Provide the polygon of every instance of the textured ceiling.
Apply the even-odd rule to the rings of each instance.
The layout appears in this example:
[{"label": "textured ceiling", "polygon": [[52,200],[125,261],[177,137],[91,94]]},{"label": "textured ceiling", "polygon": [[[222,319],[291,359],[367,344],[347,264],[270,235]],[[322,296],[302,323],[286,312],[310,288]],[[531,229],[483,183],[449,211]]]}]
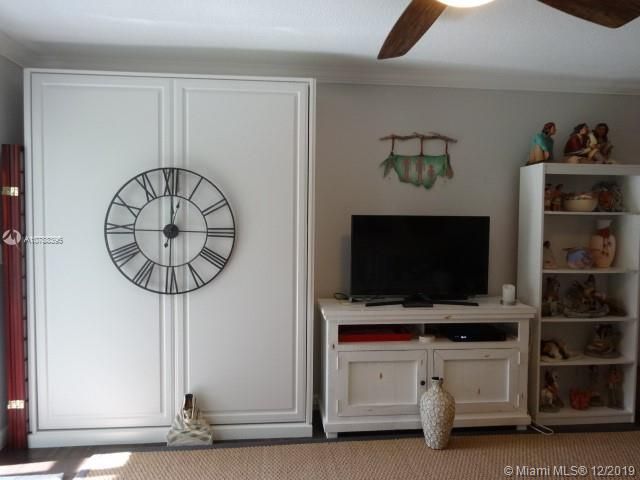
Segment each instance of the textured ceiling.
[{"label": "textured ceiling", "polygon": [[165,62],[189,60],[195,62],[218,60],[251,62],[257,59],[309,65],[354,71],[367,69],[391,79],[395,73],[444,70],[461,71],[507,72],[512,75],[595,80],[608,83],[640,84],[640,18],[616,31],[595,25],[552,9],[534,0],[496,0],[491,4],[473,9],[448,9],[407,56],[379,63],[375,57],[389,30],[409,0],[75,0],[0,0],[0,32],[30,55],[29,63],[39,66],[50,66],[57,57],[63,63],[77,57],[116,59],[120,56],[142,61],[161,58]]}]

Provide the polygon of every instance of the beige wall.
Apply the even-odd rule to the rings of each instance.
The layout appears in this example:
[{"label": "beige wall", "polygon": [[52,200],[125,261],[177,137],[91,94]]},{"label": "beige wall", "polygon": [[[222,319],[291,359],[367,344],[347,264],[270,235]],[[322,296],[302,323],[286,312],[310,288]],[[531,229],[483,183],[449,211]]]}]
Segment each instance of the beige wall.
[{"label": "beige wall", "polygon": [[[23,143],[23,106],[22,68],[0,55],[0,144],[7,143]],[[2,306],[2,279],[0,275],[0,408],[0,449],[4,446],[7,422],[5,406],[7,402],[6,391],[4,325],[4,320]]]},{"label": "beige wall", "polygon": [[[316,289],[319,297],[331,296],[336,291],[349,292],[349,247],[350,215],[356,214],[487,215],[491,216],[491,236],[489,294],[499,294],[502,283],[516,283],[518,185],[519,168],[525,163],[530,139],[548,121],[555,121],[558,127],[555,143],[556,157],[560,155],[572,126],[582,122],[607,122],[611,129],[610,136],[615,146],[614,154],[625,163],[640,163],[638,128],[640,124],[640,97],[601,95],[497,91],[442,88],[319,84],[317,100],[316,230]],[[400,183],[393,172],[384,180],[379,165],[389,153],[390,143],[377,140],[388,133],[407,134],[415,131],[436,131],[460,140],[449,149],[455,176],[450,180],[439,179],[431,190]],[[399,153],[418,154],[418,141],[400,145]],[[429,151],[439,153],[442,147],[440,142],[430,142]]]}]

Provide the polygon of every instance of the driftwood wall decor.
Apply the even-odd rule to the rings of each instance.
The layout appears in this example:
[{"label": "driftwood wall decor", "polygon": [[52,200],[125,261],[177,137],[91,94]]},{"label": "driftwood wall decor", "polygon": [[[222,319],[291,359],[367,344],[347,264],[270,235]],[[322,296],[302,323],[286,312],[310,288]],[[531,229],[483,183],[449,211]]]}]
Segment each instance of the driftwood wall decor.
[{"label": "driftwood wall decor", "polygon": [[[381,164],[384,168],[384,178],[388,175],[391,169],[395,170],[401,182],[410,183],[417,186],[423,185],[428,190],[434,185],[438,177],[452,178],[453,174],[448,149],[449,143],[456,143],[458,140],[433,132],[423,134],[415,132],[411,135],[404,136],[393,134],[383,137],[379,140],[391,140],[391,151],[388,157]],[[420,151],[418,155],[398,155],[394,151],[396,141],[404,141],[418,139],[420,143]],[[444,153],[440,155],[425,155],[423,151],[424,141],[437,140],[444,142]]]}]

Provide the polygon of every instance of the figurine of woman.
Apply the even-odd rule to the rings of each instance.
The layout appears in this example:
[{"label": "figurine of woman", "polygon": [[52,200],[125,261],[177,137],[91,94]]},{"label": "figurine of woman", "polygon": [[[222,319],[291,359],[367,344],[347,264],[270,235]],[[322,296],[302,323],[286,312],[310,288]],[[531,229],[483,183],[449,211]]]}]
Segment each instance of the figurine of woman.
[{"label": "figurine of woman", "polygon": [[585,122],[575,126],[564,148],[565,160],[568,163],[606,163],[606,159],[600,152],[599,148],[595,145],[590,145],[589,138],[589,127]]},{"label": "figurine of woman", "polygon": [[610,154],[613,147],[608,138],[609,128],[606,123],[598,123],[589,135],[589,148],[597,148],[600,153],[604,158],[606,162],[610,161]]},{"label": "figurine of woman", "polygon": [[556,127],[554,122],[547,122],[543,127],[542,131],[538,133],[532,138],[528,162],[527,165],[530,165],[542,162],[553,162],[553,144],[554,144],[552,136],[556,133]]}]

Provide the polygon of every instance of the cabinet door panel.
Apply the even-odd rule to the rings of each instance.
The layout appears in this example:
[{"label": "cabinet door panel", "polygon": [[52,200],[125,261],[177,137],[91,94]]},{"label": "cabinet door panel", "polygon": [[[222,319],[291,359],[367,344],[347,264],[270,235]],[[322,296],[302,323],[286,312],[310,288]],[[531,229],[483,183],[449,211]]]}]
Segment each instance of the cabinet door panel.
[{"label": "cabinet door panel", "polygon": [[237,235],[233,253],[222,273],[205,288],[185,295],[179,314],[183,316],[183,327],[178,333],[184,346],[183,363],[178,370],[184,372],[184,390],[198,395],[199,407],[211,422],[219,424],[298,421],[305,419],[306,372],[307,192],[308,164],[308,83],[186,79],[176,81],[176,124],[183,126],[176,132],[175,155],[178,165],[210,178],[225,194],[234,213]]},{"label": "cabinet door panel", "polygon": [[426,351],[361,351],[356,352],[338,352],[338,372],[337,376],[338,404],[338,416],[417,414],[419,397],[425,391],[426,373]]},{"label": "cabinet door panel", "polygon": [[27,146],[30,157],[27,173],[32,185],[27,215],[32,221],[28,234],[64,237],[60,245],[32,245],[29,250],[30,314],[36,347],[33,398],[37,398],[37,429],[120,427],[169,425],[173,413],[172,352],[173,341],[169,298],[150,294],[134,286],[117,271],[105,249],[104,220],[107,207],[120,186],[141,171],[166,165],[169,159],[170,133],[171,81],[158,78],[80,75],[33,74],[32,79],[32,143]]},{"label": "cabinet door panel", "polygon": [[518,351],[514,349],[472,349],[468,350],[434,350],[434,375],[444,378],[444,388],[452,394],[456,402],[456,413],[465,413],[504,412],[512,411],[517,408],[517,395]]}]

